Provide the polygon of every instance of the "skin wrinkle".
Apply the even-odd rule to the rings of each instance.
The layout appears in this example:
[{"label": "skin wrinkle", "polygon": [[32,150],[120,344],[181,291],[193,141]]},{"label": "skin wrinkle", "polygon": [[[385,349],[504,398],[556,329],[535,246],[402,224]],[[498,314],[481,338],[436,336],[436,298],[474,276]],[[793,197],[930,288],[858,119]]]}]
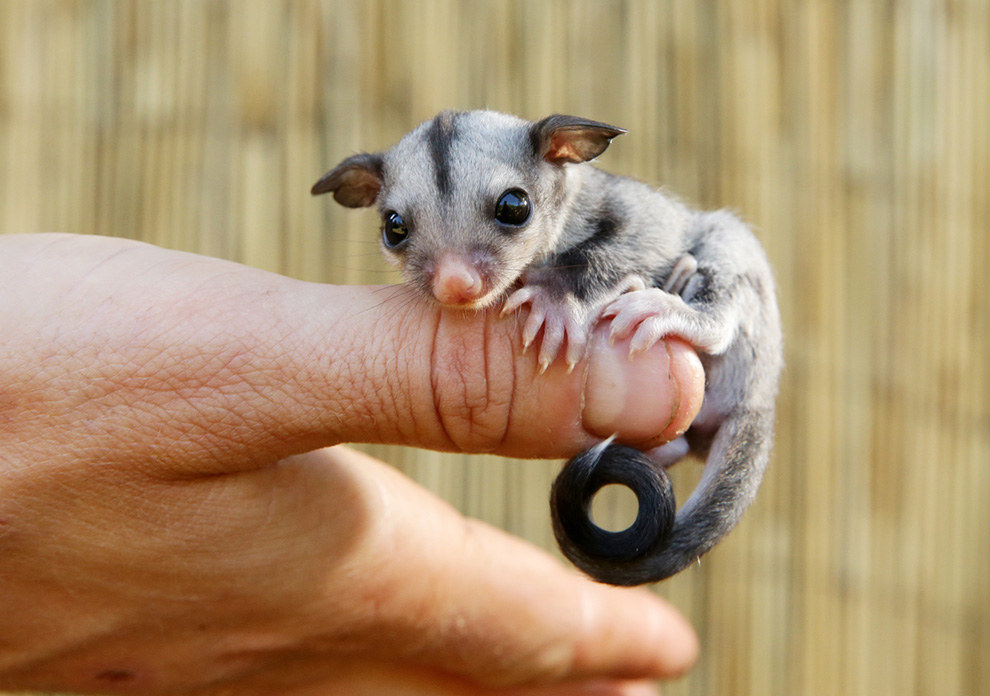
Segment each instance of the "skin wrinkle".
[{"label": "skin wrinkle", "polygon": [[[485,377],[485,413],[492,414],[490,418],[480,417],[472,421],[476,423],[492,421],[485,429],[489,432],[483,439],[490,444],[485,448],[489,451],[498,449],[504,441],[509,431],[510,419],[512,408],[512,396],[515,392],[515,360],[508,360],[507,371],[492,358],[492,353],[495,349],[494,343],[499,335],[496,324],[498,319],[490,313],[486,316],[484,336],[484,344],[481,348],[481,354],[484,365],[483,373]],[[503,341],[510,341],[503,333]]]},{"label": "skin wrinkle", "polygon": [[[480,354],[482,362],[482,368],[481,373],[485,376],[484,387],[485,392],[484,401],[484,405],[479,410],[483,412],[491,409],[493,405],[492,390],[492,374],[491,370],[495,368],[493,362],[489,360],[489,349],[493,340],[490,333],[491,323],[490,319],[486,316],[483,344],[481,348]],[[479,425],[483,418],[474,418],[475,412],[473,409],[471,415],[472,430],[477,431]],[[505,427],[504,429],[504,418],[501,430],[502,436],[499,440],[504,439]],[[497,443],[493,443],[490,449],[493,449]],[[498,432],[498,428],[494,428]]]},{"label": "skin wrinkle", "polygon": [[[296,408],[288,409],[290,413],[299,414],[289,425],[284,420],[275,423],[284,430],[286,425],[292,426],[283,436],[289,441],[296,439],[297,431],[305,432],[312,429],[315,423],[323,423],[331,432],[338,433],[343,424],[355,420],[350,414],[357,414],[360,420],[373,422],[375,402],[354,398],[355,394],[379,395],[377,391],[365,388],[371,369],[364,363],[367,347],[344,340],[354,334],[345,326],[338,326],[343,321],[327,322],[321,320],[305,325],[299,334],[288,332],[282,340],[287,342],[291,336],[296,345],[302,346],[302,350],[294,350],[291,344],[283,351],[273,350],[273,371],[279,378],[279,396],[295,404]],[[323,394],[325,399],[314,404],[308,403],[304,396],[311,391],[313,384],[329,383],[341,385],[335,392]],[[298,355],[299,370],[286,369],[280,362],[283,355]],[[323,297],[316,296],[315,302],[319,307],[324,304]],[[325,339],[328,334],[336,335],[338,340],[332,341]]]},{"label": "skin wrinkle", "polygon": [[[432,368],[434,375],[444,375],[444,381],[433,380],[434,401],[441,428],[458,450],[491,451],[506,437],[507,413],[511,408],[511,402],[499,403],[493,396],[493,389],[501,392],[505,387],[501,382],[493,387],[490,352],[494,350],[493,339],[494,322],[492,313],[485,314],[482,328],[469,336],[450,324],[461,321],[463,314],[442,310],[435,340]],[[445,402],[436,397],[440,392],[449,396]],[[480,346],[470,344],[475,337],[482,342]],[[473,365],[476,356],[481,362],[480,366]],[[452,394],[458,395],[453,399],[448,398]],[[475,375],[485,375],[479,380]],[[451,329],[448,336],[445,328]]]},{"label": "skin wrinkle", "polygon": [[[340,410],[330,408],[307,418],[302,409],[292,421],[278,420],[269,415],[283,410],[281,403],[285,400],[293,401],[293,394],[304,393],[303,389],[293,389],[293,384],[301,385],[309,372],[287,371],[292,378],[286,382],[284,378],[286,371],[280,361],[283,355],[295,355],[301,352],[313,356],[313,365],[326,364],[326,341],[291,331],[274,331],[263,346],[255,345],[253,332],[209,335],[201,342],[193,342],[199,349],[193,358],[200,363],[191,378],[183,377],[188,386],[171,389],[192,409],[203,416],[194,420],[210,441],[218,436],[217,427],[224,433],[223,444],[241,449],[261,430],[271,439],[270,447],[272,452],[290,453],[299,449],[298,443],[291,445],[300,433],[304,433],[328,411]],[[265,302],[271,298],[280,299],[275,290],[262,291],[258,313],[278,317],[280,313],[278,302]],[[180,371],[188,370],[188,365],[175,364],[174,369]],[[218,393],[224,397],[222,403],[212,406]],[[351,370],[344,373],[349,375],[362,374],[362,370]],[[312,342],[313,349],[299,351],[296,346],[307,347]],[[208,318],[202,325],[209,330],[212,325]],[[203,409],[199,402],[204,403],[211,408]]]},{"label": "skin wrinkle", "polygon": [[[516,361],[512,359],[509,363],[509,380],[508,389],[509,398],[506,405],[506,409],[503,432],[497,444],[498,449],[502,448],[508,435],[512,428],[513,424],[512,418],[514,401],[511,396],[516,394],[516,386],[518,382],[518,375]],[[515,325],[518,326],[515,316],[513,318]],[[518,331],[514,331],[512,335],[518,335]]]},{"label": "skin wrinkle", "polygon": [[[271,409],[256,406],[260,401],[275,404],[287,391],[283,389],[269,393],[263,386],[273,382],[267,377],[279,368],[270,358],[233,336],[218,334],[201,342],[193,340],[188,342],[197,349],[188,355],[173,355],[165,349],[170,333],[190,331],[178,321],[161,321],[172,317],[160,317],[150,326],[156,329],[150,339],[143,330],[116,343],[122,355],[113,374],[100,375],[90,382],[98,391],[90,396],[111,407],[104,430],[106,436],[116,433],[114,414],[123,409],[122,420],[129,420],[128,411],[137,408],[165,411],[167,423],[194,422],[198,427],[186,431],[184,435],[199,446],[195,448],[200,456],[216,449],[216,442],[222,443],[221,450],[235,445],[242,449],[263,420],[258,418]],[[184,411],[198,414],[196,418],[177,418],[176,414]],[[172,374],[182,374],[183,385],[176,385],[171,378]],[[240,412],[238,405],[251,404],[250,412]],[[131,397],[121,402],[114,398],[119,392]],[[224,403],[215,404],[217,394],[224,394]],[[283,353],[277,338],[273,353]],[[275,436],[278,427],[263,428]],[[227,347],[226,352],[214,348]],[[288,334],[280,340],[289,341]],[[76,420],[85,420],[80,414]],[[232,425],[242,426],[231,430]]]},{"label": "skin wrinkle", "polygon": [[[439,405],[436,387],[436,345],[441,317],[440,311],[432,306],[424,316],[417,315],[424,323],[428,323],[429,327],[427,334],[430,338],[424,357],[428,366],[428,370],[408,370],[398,369],[386,374],[394,374],[404,377],[405,382],[394,385],[397,391],[403,398],[393,398],[391,403],[398,403],[402,400],[408,399],[420,389],[429,388],[432,394],[431,398],[433,423],[425,422],[416,409],[411,410],[408,419],[399,414],[393,418],[393,422],[399,423],[401,427],[408,422],[408,427],[402,431],[403,441],[415,441],[418,433],[440,430],[446,443],[453,443],[439,416]],[[400,321],[400,329],[397,333],[403,345],[416,345],[415,336],[422,330],[422,326],[414,326],[411,321]],[[414,384],[412,380],[417,376],[423,377],[425,374],[430,381],[425,384]],[[391,354],[396,357],[403,354],[399,344]]]},{"label": "skin wrinkle", "polygon": [[[212,459],[215,451],[246,450],[252,436],[259,428],[271,432],[273,428],[264,428],[263,415],[267,409],[257,407],[259,399],[273,403],[273,399],[251,379],[230,380],[231,373],[246,377],[248,370],[233,372],[227,368],[239,358],[216,355],[204,359],[194,372],[189,383],[182,386],[171,386],[171,375],[183,369],[188,370],[188,363],[183,368],[177,361],[154,370],[155,377],[146,382],[147,395],[136,401],[122,402],[111,410],[107,429],[114,429],[117,413],[121,422],[128,422],[134,418],[129,412],[134,409],[163,412],[165,422],[172,422],[172,429],[180,423],[196,424],[183,433],[190,447],[185,457],[175,456],[174,460],[196,460],[200,462]],[[146,381],[141,371],[124,376],[116,390],[106,395],[111,398],[113,393],[133,393],[135,381]],[[247,350],[240,354],[242,359],[251,353]],[[268,370],[259,369],[256,374],[263,375]],[[222,401],[217,401],[217,395],[222,395]],[[241,405],[251,405],[246,411]],[[220,459],[215,459],[213,463],[220,464]]]},{"label": "skin wrinkle", "polygon": [[[660,431],[664,435],[669,435],[667,431],[673,423],[680,408],[681,391],[682,387],[675,374],[675,370],[671,369],[668,372],[668,380],[673,381],[676,387],[673,391],[673,398],[671,402],[671,408],[670,415],[665,425]],[[662,341],[667,357],[668,365],[673,365],[674,358],[671,349],[670,343],[667,339]]]},{"label": "skin wrinkle", "polygon": [[[398,410],[399,405],[405,403],[406,399],[402,385],[394,385],[390,383],[375,385],[366,378],[361,381],[374,388],[364,390],[372,392],[372,401],[363,405],[376,432],[381,433],[385,439],[395,438],[396,434],[391,432],[385,433],[381,430],[386,424],[395,423],[400,438],[408,436],[403,429],[404,424],[412,420]],[[375,366],[366,371],[370,374],[392,374],[401,373],[402,369],[393,365],[405,355],[400,343],[399,347],[390,346],[372,355],[372,362]]]},{"label": "skin wrinkle", "polygon": [[446,441],[451,449],[455,449],[454,440],[447,427],[440,401],[441,390],[439,386],[439,378],[440,372],[438,356],[439,329],[442,318],[440,308],[435,308],[433,313],[436,318],[430,334],[430,349],[429,354],[430,376],[430,384],[432,395],[431,402],[433,406],[435,420]]},{"label": "skin wrinkle", "polygon": [[128,247],[123,247],[106,256],[101,260],[95,264],[76,281],[78,286],[82,286],[86,285],[88,281],[96,275],[98,271],[120,257],[134,253],[134,248]]},{"label": "skin wrinkle", "polygon": [[[116,349],[110,368],[85,378],[92,391],[83,402],[79,403],[73,410],[91,400],[104,399],[113,402],[115,394],[135,391],[150,396],[160,392],[171,396],[176,390],[174,386],[169,384],[168,375],[188,368],[188,359],[202,360],[202,354],[183,356],[170,355],[167,347],[169,334],[175,331],[170,322],[163,322],[158,317],[147,326],[156,330],[150,337],[143,327],[136,331],[126,330],[126,335],[118,336],[122,331],[118,329],[114,331],[112,344]],[[73,362],[79,365],[78,369],[62,370],[44,388],[50,393],[58,381],[71,381],[90,369],[90,364],[108,364],[107,356],[93,355],[88,358],[77,353],[73,357]],[[189,385],[196,390],[211,386],[212,379],[204,379]],[[212,378],[217,370],[211,368],[206,372]],[[51,357],[62,359],[65,351]],[[135,403],[133,397],[120,403]],[[104,350],[93,346],[92,351]],[[194,375],[199,376],[203,371],[198,370]],[[193,381],[184,375],[185,382]],[[73,398],[78,399],[78,389]]]},{"label": "skin wrinkle", "polygon": [[[447,379],[442,386],[438,380],[434,382],[434,402],[436,406],[437,416],[443,432],[457,449],[463,449],[465,444],[459,441],[461,439],[454,435],[452,426],[456,424],[453,420],[455,413],[461,412],[461,425],[467,425],[469,429],[473,427],[469,415],[470,409],[468,395],[468,384],[465,376],[470,373],[461,362],[459,352],[454,354],[455,359],[451,359],[451,350],[448,345],[443,363],[435,359],[431,367],[435,375],[445,375]],[[460,408],[445,407],[441,400],[440,395],[446,393],[459,395],[455,402]],[[466,346],[462,344],[462,351],[466,350]],[[444,411],[451,411],[450,415]]]},{"label": "skin wrinkle", "polygon": [[[434,363],[439,315],[434,307],[424,308],[409,304],[405,286],[389,286],[380,289],[389,293],[383,300],[345,318],[339,335],[361,337],[345,324],[349,321],[367,322],[366,312],[373,313],[372,324],[387,323],[390,328],[374,332],[373,336],[390,339],[392,344],[386,345],[370,342],[341,345],[320,336],[312,338],[318,352],[333,346],[333,360],[339,364],[331,372],[347,379],[351,384],[338,395],[338,408],[343,413],[357,413],[368,423],[368,441],[406,443],[419,441],[424,433],[440,432],[445,442],[451,442],[442,428],[436,402],[427,411],[407,406],[423,404],[415,395],[425,393],[436,395]],[[425,361],[429,369],[408,369],[402,361]],[[373,384],[368,381],[371,376],[383,374],[395,377]],[[431,343],[423,345],[420,338],[426,331]],[[326,381],[326,375],[317,372],[313,380]],[[379,428],[389,424],[395,429],[384,433]],[[329,413],[316,414],[325,421]]]}]

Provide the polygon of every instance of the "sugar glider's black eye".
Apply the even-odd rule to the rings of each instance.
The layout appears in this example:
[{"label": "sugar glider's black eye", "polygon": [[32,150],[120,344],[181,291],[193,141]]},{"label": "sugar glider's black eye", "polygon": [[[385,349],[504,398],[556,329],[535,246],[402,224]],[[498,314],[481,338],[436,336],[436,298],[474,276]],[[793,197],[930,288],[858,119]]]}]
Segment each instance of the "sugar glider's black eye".
[{"label": "sugar glider's black eye", "polygon": [[531,206],[527,193],[520,189],[510,189],[502,194],[495,207],[495,218],[500,224],[510,226],[521,226],[530,218]]},{"label": "sugar glider's black eye", "polygon": [[397,247],[407,240],[409,234],[406,224],[403,219],[398,213],[392,211],[387,213],[386,212],[382,233],[384,243],[389,248],[393,248]]}]

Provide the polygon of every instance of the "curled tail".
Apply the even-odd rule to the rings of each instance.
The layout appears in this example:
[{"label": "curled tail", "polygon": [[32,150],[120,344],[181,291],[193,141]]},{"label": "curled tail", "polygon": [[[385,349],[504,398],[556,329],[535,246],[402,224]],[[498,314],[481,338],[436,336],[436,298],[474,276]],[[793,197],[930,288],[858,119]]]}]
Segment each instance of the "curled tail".
[{"label": "curled tail", "polygon": [[[555,535],[564,555],[583,571],[600,581],[616,585],[635,585],[662,580],[688,567],[732,529],[755,496],[768,460],[772,437],[773,411],[738,410],[723,421],[712,443],[699,485],[678,512],[666,469],[636,449],[606,441],[577,455],[567,462],[552,486],[551,507]],[[627,529],[616,533],[601,529],[590,518],[590,504],[597,490],[614,483],[630,487],[639,499],[636,521]]]}]

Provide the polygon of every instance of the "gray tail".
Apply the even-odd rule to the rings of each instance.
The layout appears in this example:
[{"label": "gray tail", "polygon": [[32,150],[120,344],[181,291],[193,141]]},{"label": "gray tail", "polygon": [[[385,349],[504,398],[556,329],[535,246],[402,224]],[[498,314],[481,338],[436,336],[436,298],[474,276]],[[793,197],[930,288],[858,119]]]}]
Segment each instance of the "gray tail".
[{"label": "gray tail", "polygon": [[[666,579],[692,564],[729,532],[755,497],[769,458],[772,436],[773,412],[738,410],[723,421],[712,442],[700,483],[678,512],[666,469],[639,451],[610,441],[584,451],[567,462],[552,486],[551,501],[554,531],[563,554],[582,570],[599,581],[615,585],[637,585]],[[628,486],[638,498],[638,516],[630,528],[617,532],[604,531],[590,520],[590,504],[596,492],[604,486],[613,483]]]}]

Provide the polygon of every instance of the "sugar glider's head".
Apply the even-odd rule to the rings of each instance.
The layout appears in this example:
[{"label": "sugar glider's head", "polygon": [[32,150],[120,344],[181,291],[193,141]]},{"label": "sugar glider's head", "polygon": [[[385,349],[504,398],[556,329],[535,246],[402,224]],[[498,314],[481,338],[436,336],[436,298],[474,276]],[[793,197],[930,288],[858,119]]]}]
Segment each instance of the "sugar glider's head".
[{"label": "sugar glider's head", "polygon": [[443,305],[464,308],[481,308],[496,302],[534,259],[549,251],[560,236],[568,202],[567,165],[583,163],[604,152],[612,138],[626,131],[600,122],[557,114],[535,123],[491,111],[444,112],[417,127],[386,152],[351,156],[321,178],[312,188],[313,195],[331,192],[339,203],[350,208],[377,205],[382,219],[381,242],[387,256],[396,263],[408,282]]}]

